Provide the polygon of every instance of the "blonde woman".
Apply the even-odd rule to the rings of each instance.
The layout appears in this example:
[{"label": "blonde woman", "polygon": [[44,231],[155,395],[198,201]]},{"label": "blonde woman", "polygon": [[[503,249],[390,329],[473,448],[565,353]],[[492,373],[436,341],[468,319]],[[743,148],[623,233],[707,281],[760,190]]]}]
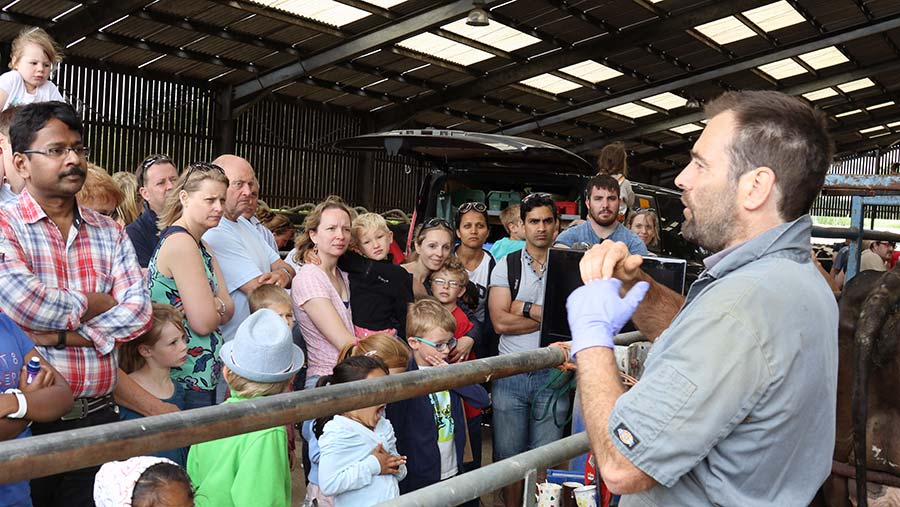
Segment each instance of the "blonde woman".
[{"label": "blonde woman", "polygon": [[188,353],[186,362],[180,367],[171,369],[173,380],[180,383],[186,392],[186,409],[213,405],[221,366],[219,356],[222,340],[219,327],[230,320],[234,311],[234,306],[225,284],[222,272],[214,256],[201,238],[207,230],[217,226],[222,215],[228,181],[222,169],[216,165],[199,162],[190,165],[184,172],[167,198],[164,208],[158,219],[161,231],[159,243],[148,265],[149,289],[153,302],[169,304],[184,311],[184,322],[188,338]]},{"label": "blonde woman", "polygon": [[642,240],[649,250],[658,251],[660,239],[659,234],[658,218],[656,212],[651,210],[638,208],[632,211],[629,217],[627,227],[636,234]]},{"label": "blonde woman", "polygon": [[[296,320],[306,341],[308,350],[308,376],[305,384],[307,388],[313,387],[320,376],[330,375],[338,360],[339,350],[356,341],[350,306],[350,288],[348,274],[338,268],[338,260],[347,250],[351,242],[351,226],[355,213],[338,198],[328,198],[317,206],[306,218],[303,233],[298,237],[292,261],[302,265],[296,274],[291,285],[291,292]],[[303,263],[311,257],[318,258],[317,262]]]},{"label": "blonde woman", "polygon": [[112,174],[112,178],[117,184],[124,194],[124,199],[116,209],[117,221],[124,227],[136,220],[140,213],[140,204],[142,200],[139,192],[137,178],[132,172],[120,171]]}]

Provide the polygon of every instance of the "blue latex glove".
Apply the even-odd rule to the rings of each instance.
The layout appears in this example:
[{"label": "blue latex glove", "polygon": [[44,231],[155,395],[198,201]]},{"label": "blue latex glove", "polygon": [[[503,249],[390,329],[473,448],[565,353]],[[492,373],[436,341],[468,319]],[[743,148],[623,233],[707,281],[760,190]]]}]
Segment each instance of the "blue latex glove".
[{"label": "blue latex glove", "polygon": [[649,289],[649,284],[643,281],[637,282],[624,298],[620,298],[621,280],[614,279],[595,280],[577,289],[570,294],[567,300],[568,319],[572,335],[571,356],[573,357],[581,350],[593,347],[601,347],[614,348],[613,338],[631,317]]}]

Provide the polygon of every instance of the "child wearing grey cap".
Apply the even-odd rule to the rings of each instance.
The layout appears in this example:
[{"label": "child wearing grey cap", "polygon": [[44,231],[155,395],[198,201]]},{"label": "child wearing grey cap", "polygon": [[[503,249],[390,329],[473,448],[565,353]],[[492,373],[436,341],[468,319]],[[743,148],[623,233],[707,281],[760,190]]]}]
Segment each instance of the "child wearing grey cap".
[{"label": "child wearing grey cap", "polygon": [[[197,487],[196,507],[213,507],[259,505],[278,507],[291,505],[291,483],[285,426],[280,426],[194,445],[188,455],[188,472]],[[300,348],[293,344],[291,332],[281,316],[269,309],[261,309],[251,315],[239,327],[233,340],[222,346],[221,357],[224,364],[223,375],[231,391],[231,396],[223,403],[239,403],[247,399],[283,393],[304,362],[304,356]]]}]

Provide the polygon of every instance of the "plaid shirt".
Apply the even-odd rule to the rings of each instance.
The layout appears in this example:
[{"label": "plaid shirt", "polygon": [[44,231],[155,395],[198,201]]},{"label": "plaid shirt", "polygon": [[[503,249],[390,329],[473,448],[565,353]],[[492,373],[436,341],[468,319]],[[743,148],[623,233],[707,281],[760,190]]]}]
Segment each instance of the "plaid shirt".
[{"label": "plaid shirt", "polygon": [[[67,379],[75,397],[97,397],[113,392],[117,379],[117,362],[113,350],[116,343],[131,340],[146,331],[150,326],[151,304],[132,245],[123,229],[110,219],[88,209],[76,207],[75,220],[66,239],[29,193],[25,189],[17,200],[0,208],[0,310],[27,331],[39,332],[73,330],[94,343],[94,347],[68,347],[62,351],[51,347],[37,347],[38,351]],[[120,304],[85,322],[80,317],[87,311],[87,292],[100,292],[112,295]]]}]

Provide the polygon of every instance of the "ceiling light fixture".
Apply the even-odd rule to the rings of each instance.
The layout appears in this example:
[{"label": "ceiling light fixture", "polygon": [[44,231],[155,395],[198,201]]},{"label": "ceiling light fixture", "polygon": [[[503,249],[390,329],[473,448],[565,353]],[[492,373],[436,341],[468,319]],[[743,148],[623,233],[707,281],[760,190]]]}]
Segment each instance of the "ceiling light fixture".
[{"label": "ceiling light fixture", "polygon": [[466,25],[477,27],[484,27],[489,26],[490,18],[488,13],[483,9],[484,5],[484,0],[475,0],[473,3],[473,9],[467,14]]}]

